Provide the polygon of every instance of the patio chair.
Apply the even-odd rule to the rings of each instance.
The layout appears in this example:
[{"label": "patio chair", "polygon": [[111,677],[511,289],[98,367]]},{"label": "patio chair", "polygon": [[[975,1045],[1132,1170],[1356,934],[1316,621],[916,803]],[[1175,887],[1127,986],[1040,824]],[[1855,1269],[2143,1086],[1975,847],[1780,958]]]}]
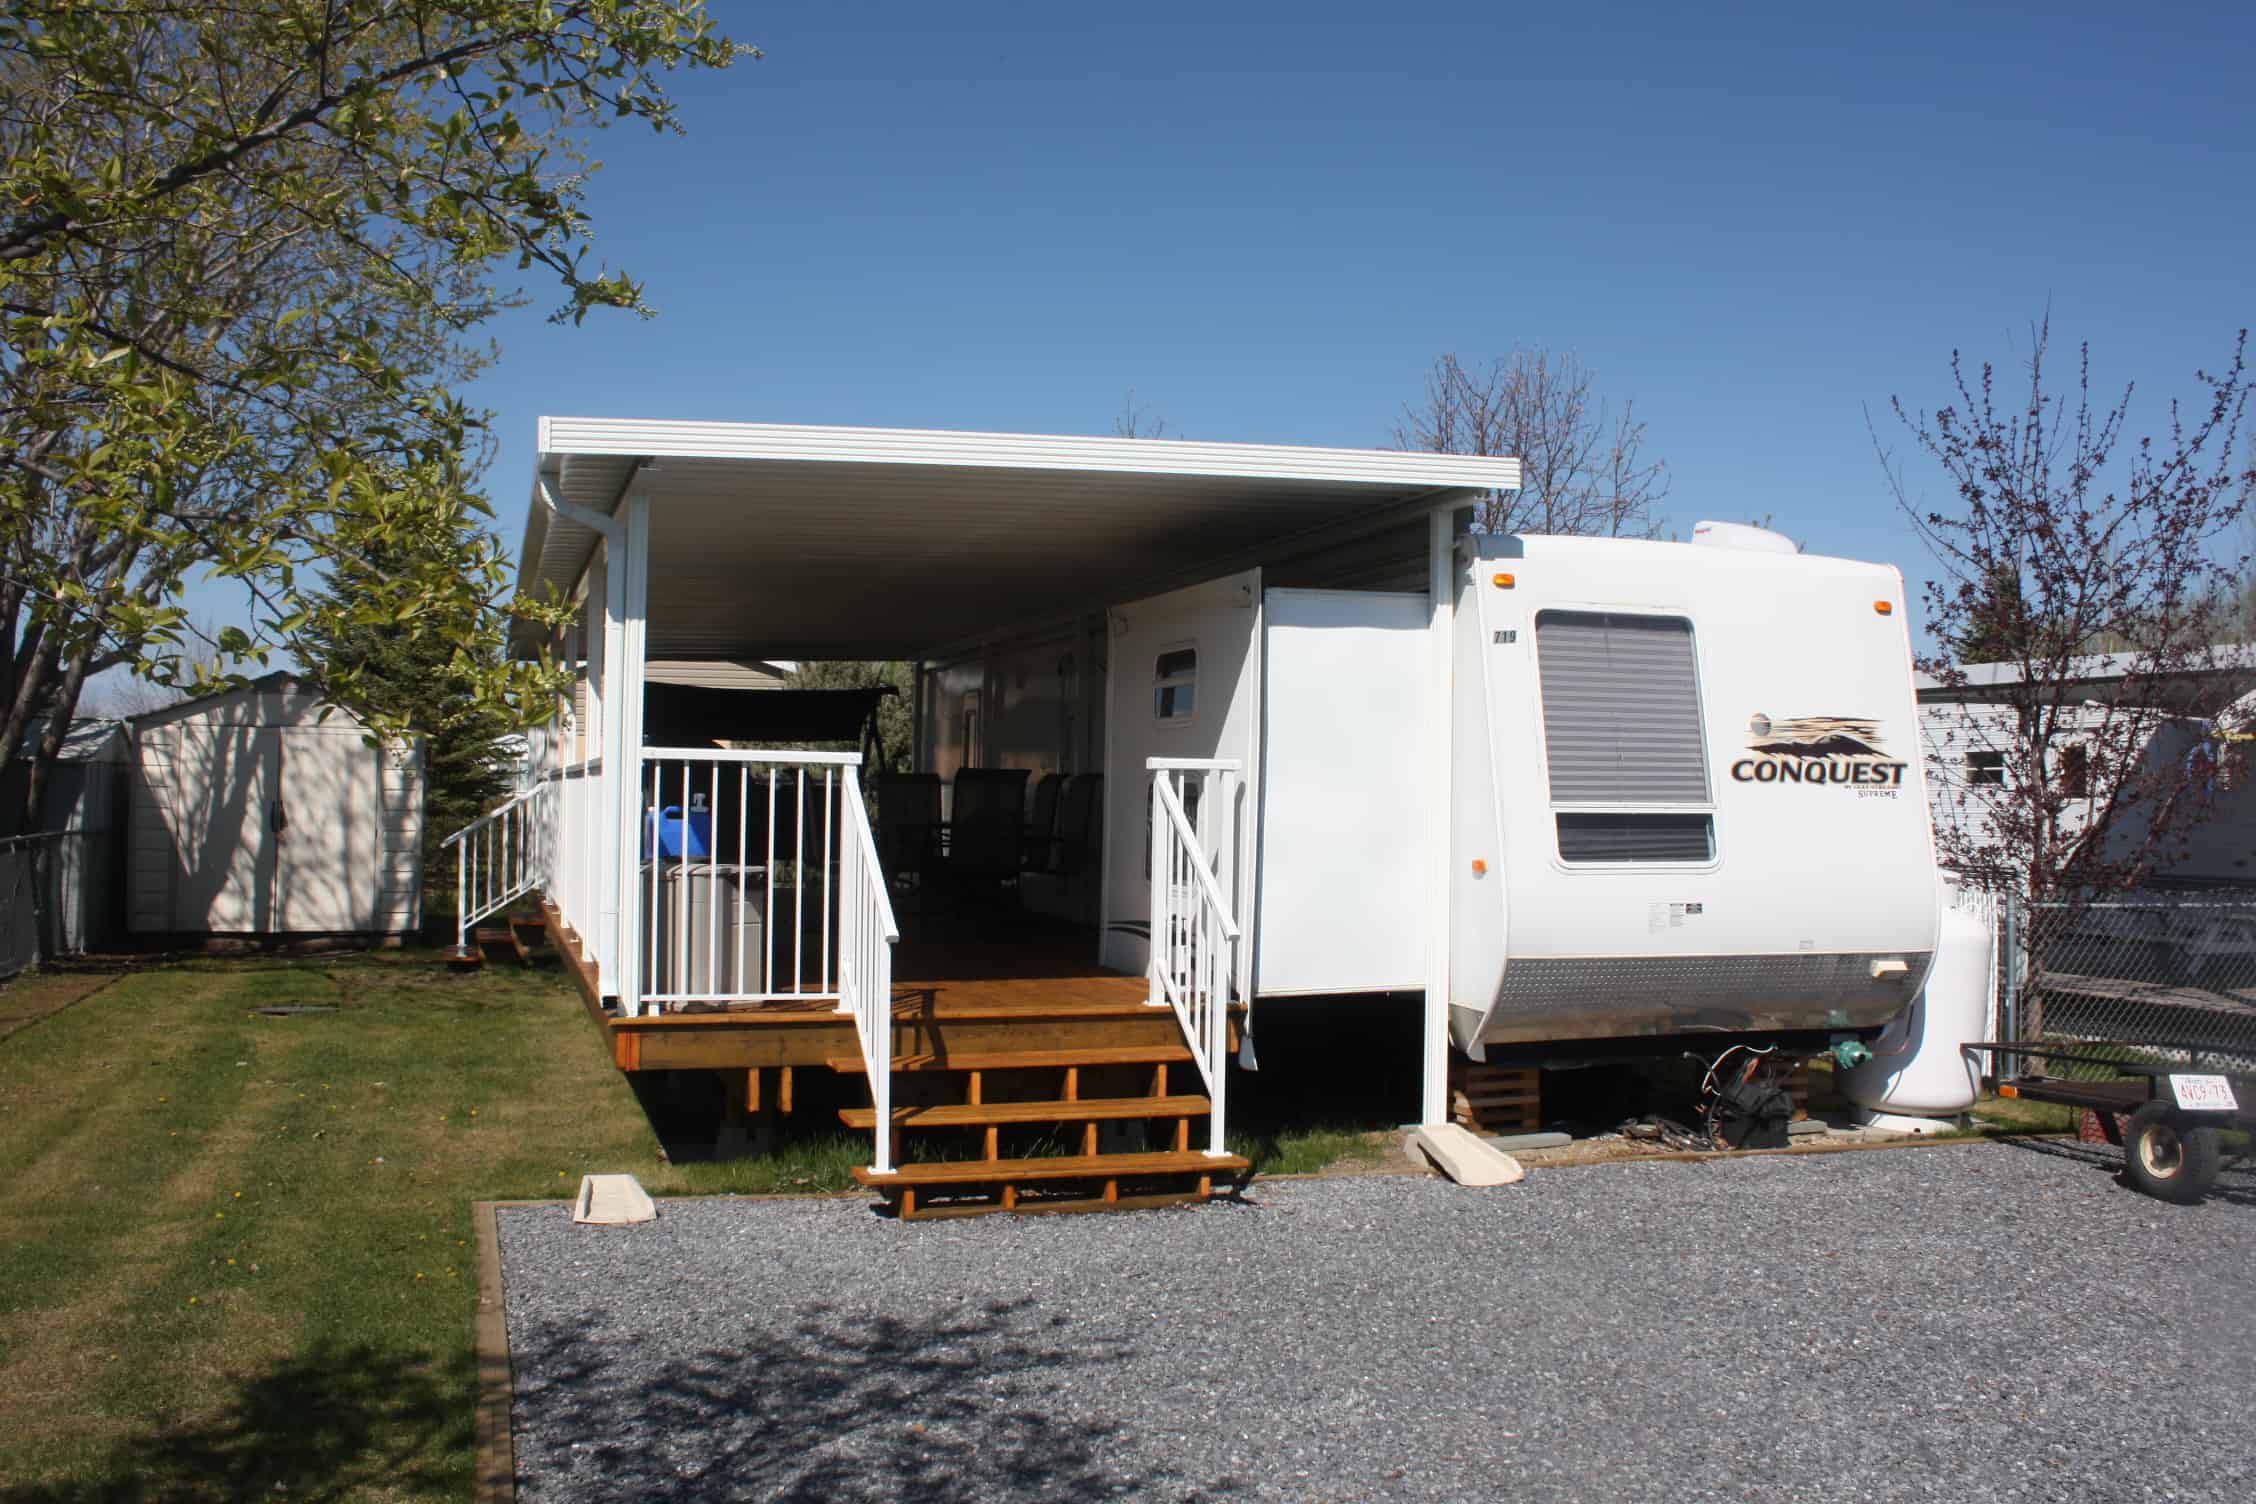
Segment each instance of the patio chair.
[{"label": "patio chair", "polygon": [[992,886],[999,894],[1014,885],[1018,876],[1026,806],[1027,770],[964,768],[954,776],[945,867],[952,886],[960,890],[978,890]]},{"label": "patio chair", "polygon": [[1057,824],[1061,793],[1067,781],[1065,775],[1053,772],[1043,776],[1035,785],[1030,813],[1025,825],[1020,862],[1021,870],[1042,871],[1047,869]]},{"label": "patio chair", "polygon": [[1102,827],[1102,774],[1078,774],[1069,778],[1061,795],[1049,857],[1042,870],[1060,879],[1060,887],[1070,888],[1076,879],[1093,867]]},{"label": "patio chair", "polygon": [[874,779],[877,804],[876,837],[881,865],[889,881],[915,877],[921,884],[936,866],[940,852],[942,784],[938,775],[930,773],[880,774]]}]

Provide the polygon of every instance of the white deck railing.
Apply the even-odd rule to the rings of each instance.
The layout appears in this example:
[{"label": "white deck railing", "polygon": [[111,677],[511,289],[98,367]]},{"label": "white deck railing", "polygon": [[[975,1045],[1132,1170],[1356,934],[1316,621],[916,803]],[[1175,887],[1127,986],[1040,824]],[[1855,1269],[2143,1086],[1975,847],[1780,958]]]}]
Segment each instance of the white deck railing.
[{"label": "white deck railing", "polygon": [[527,789],[445,839],[440,846],[455,848],[457,864],[458,949],[468,950],[471,927],[544,885],[548,874],[552,832],[553,785],[542,783]]},{"label": "white deck railing", "polygon": [[[891,1169],[892,949],[900,935],[860,788],[857,754],[753,750],[645,748],[636,821],[624,837],[640,844],[635,881],[621,903],[639,981],[625,1005],[629,1016],[696,1006],[830,1002],[854,1020],[877,1111],[875,1169]],[[458,933],[465,947],[474,924],[526,894],[542,890],[584,939],[594,939],[605,895],[607,784],[600,759],[556,767],[554,738],[533,743],[525,786],[518,796],[446,839],[458,851]]]},{"label": "white deck railing", "polygon": [[838,896],[841,804],[859,801],[857,754],[784,751],[646,748],[635,838],[641,844],[635,905],[640,917],[639,1011],[666,1011],[688,1005],[841,999],[833,942]]},{"label": "white deck railing", "polygon": [[[1240,764],[1231,760],[1154,759],[1146,762],[1152,776],[1150,1004],[1172,1007],[1209,1093],[1210,1156],[1226,1154],[1225,1091],[1227,1081],[1229,1014],[1240,934],[1230,900],[1214,869],[1220,853],[1208,855],[1218,833],[1226,838],[1234,823],[1233,790]],[[1201,776],[1196,830],[1185,807],[1181,785],[1192,774]]]},{"label": "white deck railing", "polygon": [[595,954],[601,908],[606,814],[602,759],[596,758],[558,768],[543,777],[551,792],[552,835],[544,891],[578,939],[583,960]]},{"label": "white deck railing", "polygon": [[829,1001],[853,1018],[877,1114],[873,1168],[891,1170],[892,948],[900,936],[859,785],[860,756],[852,754],[752,750],[646,749],[638,831],[643,854],[635,903],[641,918],[641,1008],[660,1012],[687,1006]]}]

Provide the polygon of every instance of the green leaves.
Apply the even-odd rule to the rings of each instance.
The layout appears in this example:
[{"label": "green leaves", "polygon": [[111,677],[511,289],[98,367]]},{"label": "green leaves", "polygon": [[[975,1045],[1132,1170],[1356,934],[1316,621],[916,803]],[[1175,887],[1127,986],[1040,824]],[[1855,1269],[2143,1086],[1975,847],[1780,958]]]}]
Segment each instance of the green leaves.
[{"label": "green leaves", "polygon": [[[27,695],[0,681],[0,763],[16,755],[25,707],[48,695],[67,666],[138,660],[158,676],[204,680],[285,651],[316,667],[334,645],[364,630],[497,642],[506,565],[472,481],[487,441],[451,387],[492,357],[469,337],[480,320],[520,299],[507,270],[534,270],[557,287],[559,320],[609,306],[645,312],[641,285],[621,270],[588,266],[584,135],[622,117],[674,127],[662,76],[679,67],[725,67],[745,51],[721,36],[698,0],[264,0],[197,9],[152,0],[15,0],[0,23],[0,461],[0,663],[33,675]],[[185,630],[179,601],[191,578],[238,581],[254,602],[257,626],[204,643]],[[464,691],[518,719],[547,714],[544,670],[479,659]],[[377,554],[409,563],[379,577],[355,572]],[[357,580],[349,601],[322,594],[324,581]],[[363,670],[342,669],[338,693],[357,695]]]}]

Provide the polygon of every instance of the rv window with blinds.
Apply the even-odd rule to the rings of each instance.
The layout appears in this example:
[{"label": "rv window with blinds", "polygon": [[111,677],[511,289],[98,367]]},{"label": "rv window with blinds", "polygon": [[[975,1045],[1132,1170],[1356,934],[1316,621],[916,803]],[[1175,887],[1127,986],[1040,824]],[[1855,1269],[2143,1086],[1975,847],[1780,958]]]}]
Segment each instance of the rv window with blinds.
[{"label": "rv window with blinds", "polygon": [[1603,809],[1560,809],[1555,812],[1560,859],[1571,864],[1704,863],[1714,859],[1714,830],[1691,623],[1684,618],[1602,613],[1546,611],[1536,617],[1537,655],[1550,794],[1554,806],[1607,806]]},{"label": "rv window with blinds", "polygon": [[1195,708],[1197,657],[1195,648],[1183,647],[1161,652],[1156,658],[1154,673],[1154,695],[1155,717],[1160,723],[1183,722],[1192,719]]}]

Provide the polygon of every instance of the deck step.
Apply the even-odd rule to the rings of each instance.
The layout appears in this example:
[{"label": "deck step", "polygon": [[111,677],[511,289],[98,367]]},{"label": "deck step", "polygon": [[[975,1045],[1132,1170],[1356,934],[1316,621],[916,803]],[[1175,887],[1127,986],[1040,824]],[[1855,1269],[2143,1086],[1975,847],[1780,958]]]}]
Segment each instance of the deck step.
[{"label": "deck step", "polygon": [[[1205,1095],[1104,1098],[1071,1101],[1057,1100],[896,1107],[892,1115],[896,1127],[923,1128],[1202,1117],[1211,1114],[1211,1103]],[[847,1127],[866,1130],[876,1127],[874,1107],[841,1109],[839,1117]]]},{"label": "deck step", "polygon": [[1130,1179],[1167,1175],[1214,1176],[1246,1170],[1248,1161],[1237,1155],[1211,1156],[1195,1151],[1104,1154],[1085,1156],[938,1162],[905,1165],[882,1175],[860,1166],[851,1171],[857,1184],[878,1188],[943,1186],[962,1187],[1045,1181]]},{"label": "deck step", "polygon": [[481,951],[491,948],[514,957],[521,964],[530,966],[531,958],[514,925],[480,926],[473,931],[472,945]]},{"label": "deck step", "polygon": [[[944,1055],[920,1054],[893,1057],[892,1068],[895,1073],[916,1072],[1029,1069],[1189,1062],[1194,1058],[1188,1048],[1177,1044],[1127,1047],[1073,1048],[1039,1051],[999,1052],[960,1052]],[[861,1056],[827,1058],[828,1067],[839,1074],[858,1075],[867,1073]]]}]

